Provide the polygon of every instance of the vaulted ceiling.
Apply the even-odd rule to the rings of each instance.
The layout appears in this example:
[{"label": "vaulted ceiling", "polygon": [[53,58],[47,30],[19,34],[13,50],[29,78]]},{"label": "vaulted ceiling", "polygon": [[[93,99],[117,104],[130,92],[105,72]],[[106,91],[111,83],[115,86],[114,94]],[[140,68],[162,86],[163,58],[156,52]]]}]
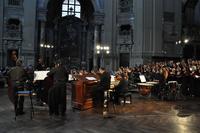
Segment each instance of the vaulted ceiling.
[{"label": "vaulted ceiling", "polygon": [[195,8],[195,7],[197,4],[199,0],[182,0],[183,4],[183,13],[186,9],[187,8]]},{"label": "vaulted ceiling", "polygon": [[200,1],[198,0],[183,0],[183,5],[182,9],[183,17],[183,24],[185,27],[190,26],[194,26],[198,23],[194,22],[199,19],[200,16],[198,15],[200,11],[200,10],[196,9],[199,8],[198,4]]}]

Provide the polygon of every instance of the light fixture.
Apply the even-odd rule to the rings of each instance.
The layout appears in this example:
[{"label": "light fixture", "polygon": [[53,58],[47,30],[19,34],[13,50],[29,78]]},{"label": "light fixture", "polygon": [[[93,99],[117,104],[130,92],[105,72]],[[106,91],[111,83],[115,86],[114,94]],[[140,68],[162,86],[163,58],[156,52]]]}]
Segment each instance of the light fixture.
[{"label": "light fixture", "polygon": [[40,47],[44,47],[44,44],[40,44]]},{"label": "light fixture", "polygon": [[106,54],[109,54],[110,52],[111,51],[106,51]]},{"label": "light fixture", "polygon": [[97,45],[96,48],[98,51],[100,49],[100,45]]},{"label": "light fixture", "polygon": [[184,42],[186,45],[189,41],[189,39],[185,39]]},{"label": "light fixture", "polygon": [[104,53],[109,54],[110,52],[109,48],[110,50],[109,46],[105,46],[97,45],[96,48],[96,53],[98,54],[102,53],[103,54]]},{"label": "light fixture", "polygon": [[46,45],[47,48],[50,48],[50,45]]}]

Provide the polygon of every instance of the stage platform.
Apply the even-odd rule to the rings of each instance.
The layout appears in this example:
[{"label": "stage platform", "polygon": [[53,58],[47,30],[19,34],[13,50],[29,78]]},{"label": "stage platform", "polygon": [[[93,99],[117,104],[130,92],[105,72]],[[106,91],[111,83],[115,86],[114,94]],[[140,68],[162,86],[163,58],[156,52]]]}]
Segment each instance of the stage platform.
[{"label": "stage platform", "polygon": [[6,88],[2,89],[1,87],[0,92],[0,133],[199,133],[200,131],[199,121],[200,121],[200,99],[191,99],[184,101],[160,101],[156,99],[148,98],[141,97],[136,94],[133,95],[133,104],[119,105],[116,106],[116,113],[113,112],[112,108],[110,108],[111,114],[115,117],[109,118],[103,118],[99,111],[94,111],[94,109],[85,110],[85,111],[72,110],[68,102],[66,117],[62,118],[50,118],[48,115],[48,107],[46,106],[41,107],[35,106],[35,114],[32,121],[30,118],[29,111],[29,99],[26,99],[25,106],[25,112],[27,113],[22,116],[18,116],[16,122],[14,119],[14,110],[12,105],[8,98]]}]

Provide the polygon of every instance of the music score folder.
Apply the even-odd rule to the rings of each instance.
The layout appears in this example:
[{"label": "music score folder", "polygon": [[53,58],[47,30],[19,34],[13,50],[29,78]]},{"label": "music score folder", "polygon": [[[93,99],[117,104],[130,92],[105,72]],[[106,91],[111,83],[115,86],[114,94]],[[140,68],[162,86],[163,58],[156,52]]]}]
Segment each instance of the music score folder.
[{"label": "music score folder", "polygon": [[88,80],[96,80],[96,78],[94,77],[84,77]]}]

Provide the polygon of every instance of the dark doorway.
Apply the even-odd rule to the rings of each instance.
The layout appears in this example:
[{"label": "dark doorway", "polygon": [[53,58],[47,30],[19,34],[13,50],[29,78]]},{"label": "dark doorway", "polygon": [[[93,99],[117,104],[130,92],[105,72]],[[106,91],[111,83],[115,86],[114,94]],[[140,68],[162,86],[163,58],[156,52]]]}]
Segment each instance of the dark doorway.
[{"label": "dark doorway", "polygon": [[120,67],[129,67],[129,53],[120,53]]},{"label": "dark doorway", "polygon": [[186,59],[191,58],[198,59],[199,61],[200,57],[200,46],[197,44],[192,44],[190,45],[186,45],[183,50],[183,52],[184,58],[188,58]]},{"label": "dark doorway", "polygon": [[194,50],[193,46],[189,45],[186,45],[183,50],[183,54],[184,58],[188,59],[189,58],[193,58],[194,54]]},{"label": "dark doorway", "polygon": [[97,68],[100,68],[101,64],[101,59],[99,55],[97,58]]},{"label": "dark doorway", "polygon": [[89,70],[90,72],[93,68],[93,58],[89,58]]},{"label": "dark doorway", "polygon": [[199,60],[200,58],[200,46],[198,45],[196,45],[196,53],[195,51],[196,55],[195,54],[196,58],[197,59]]}]

